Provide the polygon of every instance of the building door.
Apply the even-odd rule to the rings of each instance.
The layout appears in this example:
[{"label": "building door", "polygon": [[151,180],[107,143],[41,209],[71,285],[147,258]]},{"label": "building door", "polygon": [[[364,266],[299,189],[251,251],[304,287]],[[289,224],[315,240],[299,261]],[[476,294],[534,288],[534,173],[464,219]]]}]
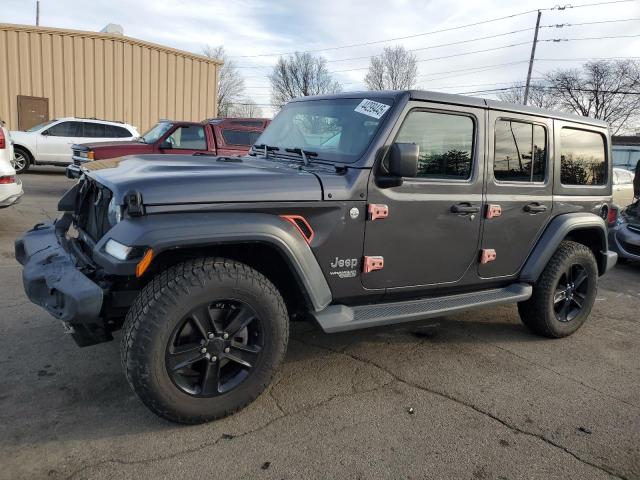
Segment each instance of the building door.
[{"label": "building door", "polygon": [[17,99],[18,105],[18,130],[25,131],[34,126],[45,122],[49,120],[49,103],[48,98],[27,96],[18,95]]}]

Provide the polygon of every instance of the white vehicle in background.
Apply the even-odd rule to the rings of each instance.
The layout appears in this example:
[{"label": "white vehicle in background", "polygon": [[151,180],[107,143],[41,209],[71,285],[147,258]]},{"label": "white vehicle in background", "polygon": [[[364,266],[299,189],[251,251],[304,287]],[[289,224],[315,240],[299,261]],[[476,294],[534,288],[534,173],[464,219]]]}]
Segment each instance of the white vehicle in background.
[{"label": "white vehicle in background", "polygon": [[613,203],[622,208],[626,207],[633,202],[634,194],[634,190],[633,181],[635,176],[634,173],[622,168],[613,167]]},{"label": "white vehicle in background", "polygon": [[12,141],[9,131],[5,127],[0,119],[0,208],[4,208],[12,205],[18,201],[23,194],[22,184],[16,175],[15,170],[12,165],[14,153]]},{"label": "white vehicle in background", "polygon": [[120,140],[131,140],[140,136],[135,127],[119,122],[70,117],[68,118],[55,119],[33,127],[26,131],[12,131],[11,135],[13,139],[15,155],[13,164],[18,173],[24,172],[32,165],[47,165],[66,166],[72,163],[72,145],[93,142]]}]

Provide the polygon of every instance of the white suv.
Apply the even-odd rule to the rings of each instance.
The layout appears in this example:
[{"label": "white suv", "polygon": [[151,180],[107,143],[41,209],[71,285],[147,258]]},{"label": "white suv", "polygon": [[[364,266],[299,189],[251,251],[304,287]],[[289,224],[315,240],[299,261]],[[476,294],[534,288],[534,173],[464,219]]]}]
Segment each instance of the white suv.
[{"label": "white suv", "polygon": [[17,202],[23,194],[22,183],[18,178],[12,164],[14,154],[11,136],[9,132],[4,126],[3,122],[0,119],[0,208],[5,208]]},{"label": "white suv", "polygon": [[10,132],[13,138],[15,154],[14,165],[16,171],[20,173],[28,169],[30,165],[51,165],[66,166],[72,163],[72,145],[98,141],[131,140],[140,136],[135,127],[123,123],[100,120],[68,117],[68,118],[55,119],[33,127],[25,132],[19,131]]}]

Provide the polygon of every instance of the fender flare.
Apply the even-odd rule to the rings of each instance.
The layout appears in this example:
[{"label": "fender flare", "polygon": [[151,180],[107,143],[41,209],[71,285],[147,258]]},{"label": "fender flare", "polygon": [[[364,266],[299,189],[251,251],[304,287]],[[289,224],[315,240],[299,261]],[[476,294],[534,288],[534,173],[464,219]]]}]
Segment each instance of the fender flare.
[{"label": "fender flare", "polygon": [[562,241],[572,232],[579,230],[591,230],[597,232],[599,243],[599,251],[596,257],[600,274],[604,273],[615,264],[617,256],[613,255],[613,264],[609,259],[612,255],[608,250],[607,229],[605,222],[602,218],[592,213],[580,212],[559,215],[551,220],[526,261],[520,275],[520,281],[531,283],[535,283]]},{"label": "fender flare", "polygon": [[288,263],[315,311],[323,310],[332,300],[331,292],[323,273],[311,249],[294,226],[274,214],[254,213],[187,213],[183,214],[159,214],[123,220],[108,231],[97,243],[94,249],[93,258],[108,274],[121,275],[134,275],[136,263],[140,260],[120,261],[107,254],[103,249],[108,239],[113,239],[125,245],[153,249],[154,257],[166,251],[178,248],[215,246],[216,245],[260,242],[268,244],[277,249]]}]

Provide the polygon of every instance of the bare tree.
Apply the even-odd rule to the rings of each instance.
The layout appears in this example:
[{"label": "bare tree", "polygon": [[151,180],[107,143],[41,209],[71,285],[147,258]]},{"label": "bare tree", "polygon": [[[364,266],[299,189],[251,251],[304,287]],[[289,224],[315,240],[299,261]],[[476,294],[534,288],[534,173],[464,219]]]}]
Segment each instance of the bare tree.
[{"label": "bare tree", "polygon": [[322,57],[316,57],[308,53],[296,53],[292,56],[279,58],[270,76],[272,101],[278,108],[295,97],[336,93],[342,90],[341,85],[333,79],[326,67],[326,60]]},{"label": "bare tree", "polygon": [[616,134],[621,131],[631,131],[640,119],[640,65],[637,61],[629,60],[616,60],[614,61],[595,61],[584,64],[581,70],[575,69],[554,71],[546,76],[546,84],[548,89],[555,98],[558,108],[581,115],[588,116],[606,121],[610,126],[612,134]]},{"label": "bare tree", "polygon": [[368,88],[372,90],[395,90],[408,89],[413,87],[415,83],[417,75],[417,61],[415,55],[400,45],[393,47],[385,47],[382,54],[371,58],[368,72],[365,77],[364,81]]},{"label": "bare tree", "polygon": [[224,62],[220,70],[218,85],[217,104],[217,115],[223,117],[230,116],[230,110],[233,108],[234,104],[239,102],[244,92],[244,81],[235,64],[226,54],[223,46],[212,47],[207,45],[203,49],[203,54],[208,57],[217,59]]},{"label": "bare tree", "polygon": [[244,98],[239,102],[233,105],[230,110],[229,115],[234,117],[253,118],[259,118],[263,117],[263,111],[252,99]]},{"label": "bare tree", "polygon": [[[528,105],[546,109],[552,109],[556,108],[557,101],[554,95],[547,89],[543,83],[539,82],[530,84]],[[507,90],[502,91],[497,94],[498,98],[502,101],[513,103],[522,104],[524,100],[524,96],[525,86],[521,84],[515,84]]]}]

